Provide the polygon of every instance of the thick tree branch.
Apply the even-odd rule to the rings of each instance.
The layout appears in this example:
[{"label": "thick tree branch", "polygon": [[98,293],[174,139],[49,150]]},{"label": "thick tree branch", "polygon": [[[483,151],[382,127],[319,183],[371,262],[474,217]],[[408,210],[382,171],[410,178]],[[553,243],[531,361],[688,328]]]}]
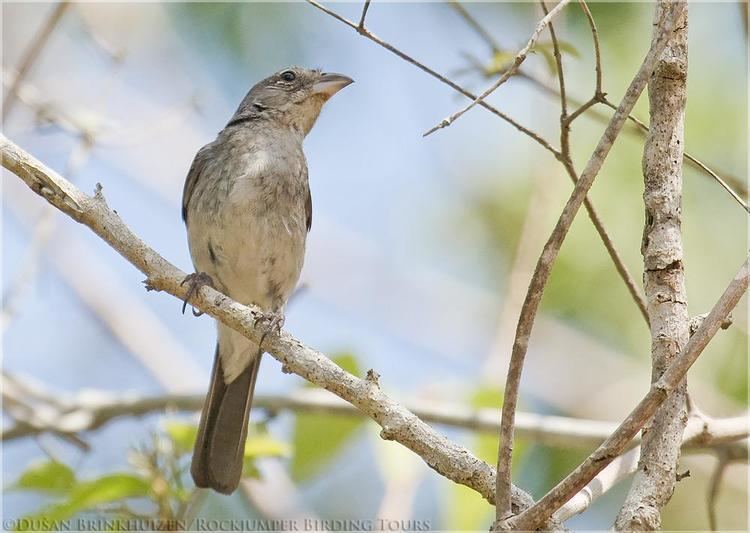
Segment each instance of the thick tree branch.
[{"label": "thick tree branch", "polygon": [[620,455],[632,439],[683,380],[691,366],[695,362],[747,290],[750,279],[750,257],[745,262],[704,321],[692,336],[684,348],[662,376],[653,384],[646,395],[620,425],[616,431],[579,466],[529,509],[523,512],[509,523],[512,528],[525,530],[534,529],[545,522],[549,516],[580,491],[600,472]]},{"label": "thick tree branch", "polygon": [[[683,13],[649,81],[650,129],[644,148],[643,169],[645,186],[644,195],[646,218],[642,247],[644,263],[644,283],[651,325],[652,381],[657,381],[688,341],[690,329],[684,271],[681,235],[682,185],[682,161],[684,149],[684,118],[687,95],[687,53],[688,15],[687,4]],[[615,522],[616,530],[658,530],[662,524],[660,510],[670,501],[676,483],[682,438],[687,421],[686,396],[688,383],[685,379],[659,409],[654,417],[643,430],[643,441],[640,460],[631,488]],[[673,0],[660,0],[654,18],[659,19]]]},{"label": "thick tree branch", "polygon": [[681,4],[675,4],[659,23],[659,37],[654,41],[641,66],[627,90],[617,110],[603,134],[563,210],[558,222],[544,248],[536,266],[519,319],[509,365],[502,409],[502,423],[498,456],[497,496],[496,514],[497,526],[502,528],[502,523],[511,517],[511,467],[514,421],[523,366],[535,317],[555,260],[574,219],[628,116],[645,86],[669,38],[679,16]]},{"label": "thick tree branch", "polygon": [[[477,491],[490,502],[494,501],[495,471],[465,448],[449,441],[384,393],[376,380],[357,378],[339,367],[323,354],[305,346],[285,331],[278,335],[270,332],[263,343],[267,352],[282,363],[284,369],[334,393],[377,422],[382,428],[381,435],[384,439],[397,441],[417,454],[432,468],[444,477]],[[93,197],[87,196],[73,185],[4,137],[0,135],[0,154],[4,167],[18,176],[36,193],[76,221],[87,226],[127,260],[147,276],[146,284],[149,289],[164,291],[180,299],[187,296],[187,288],[180,285],[186,274],[167,261],[135,235],[107,205],[99,187]],[[191,305],[231,327],[256,342],[260,342],[265,330],[255,324],[264,315],[258,308],[241,305],[210,287],[204,287],[190,299]],[[526,492],[516,489],[513,497],[514,505],[519,511],[534,502]]]}]

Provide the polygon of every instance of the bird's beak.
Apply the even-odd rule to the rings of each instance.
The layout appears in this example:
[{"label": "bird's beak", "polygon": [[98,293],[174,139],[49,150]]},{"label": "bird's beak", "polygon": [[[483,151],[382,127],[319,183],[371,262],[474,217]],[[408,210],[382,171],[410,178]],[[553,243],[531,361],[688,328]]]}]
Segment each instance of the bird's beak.
[{"label": "bird's beak", "polygon": [[323,73],[313,86],[313,93],[325,95],[328,99],[340,90],[354,82],[351,78],[340,74],[332,73]]}]

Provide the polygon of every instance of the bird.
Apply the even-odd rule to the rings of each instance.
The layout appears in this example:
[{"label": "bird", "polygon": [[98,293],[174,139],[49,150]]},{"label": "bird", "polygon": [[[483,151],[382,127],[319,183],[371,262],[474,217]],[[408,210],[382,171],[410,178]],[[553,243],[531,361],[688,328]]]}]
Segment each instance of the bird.
[{"label": "bird", "polygon": [[[325,103],[336,93],[353,82],[350,77],[317,69],[290,67],[277,72],[254,85],[240,103],[235,113],[214,140],[197,151],[185,180],[182,202],[182,218],[186,225],[189,250],[196,271],[183,280],[189,287],[184,303],[203,285],[210,285],[240,303],[259,306],[267,320],[267,331],[283,325],[285,305],[297,285],[304,260],[306,239],[312,224],[312,203],[303,141],[314,125]],[[191,474],[196,486],[231,495],[241,478],[251,403],[263,352],[261,346],[217,321],[218,335],[210,384],[202,411],[191,463]]]}]

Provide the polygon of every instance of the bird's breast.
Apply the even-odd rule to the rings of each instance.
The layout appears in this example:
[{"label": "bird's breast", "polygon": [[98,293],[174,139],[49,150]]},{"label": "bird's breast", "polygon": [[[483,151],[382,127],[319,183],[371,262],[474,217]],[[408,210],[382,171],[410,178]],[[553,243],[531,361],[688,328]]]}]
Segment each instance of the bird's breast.
[{"label": "bird's breast", "polygon": [[191,252],[198,269],[214,273],[228,295],[243,303],[253,303],[269,310],[275,310],[284,304],[296,286],[303,263],[307,230],[305,209],[308,187],[305,160],[292,150],[256,149],[249,150],[231,149],[212,163],[217,164],[223,159],[222,168],[213,168],[211,175],[216,179],[213,184],[205,183],[195,214],[191,213],[189,227]]}]

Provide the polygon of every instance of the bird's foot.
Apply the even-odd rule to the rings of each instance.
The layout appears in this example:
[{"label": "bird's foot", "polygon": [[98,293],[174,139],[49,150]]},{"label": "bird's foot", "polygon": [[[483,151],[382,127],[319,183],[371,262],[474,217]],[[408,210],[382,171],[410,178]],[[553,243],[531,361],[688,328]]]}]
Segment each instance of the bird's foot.
[{"label": "bird's foot", "polygon": [[[183,301],[182,312],[184,314],[190,298],[194,296],[202,286],[208,286],[215,288],[213,280],[209,275],[204,272],[200,272],[196,273],[192,273],[186,276],[180,285],[182,286],[188,283],[188,291]],[[193,308],[192,311],[193,315],[197,317],[202,315],[204,313]]]},{"label": "bird's foot", "polygon": [[260,315],[255,318],[254,323],[256,327],[263,322],[265,323],[264,332],[259,343],[259,347],[262,348],[263,343],[267,335],[272,332],[276,334],[280,334],[285,321],[285,318],[282,312],[278,312],[274,313],[265,313]]}]

